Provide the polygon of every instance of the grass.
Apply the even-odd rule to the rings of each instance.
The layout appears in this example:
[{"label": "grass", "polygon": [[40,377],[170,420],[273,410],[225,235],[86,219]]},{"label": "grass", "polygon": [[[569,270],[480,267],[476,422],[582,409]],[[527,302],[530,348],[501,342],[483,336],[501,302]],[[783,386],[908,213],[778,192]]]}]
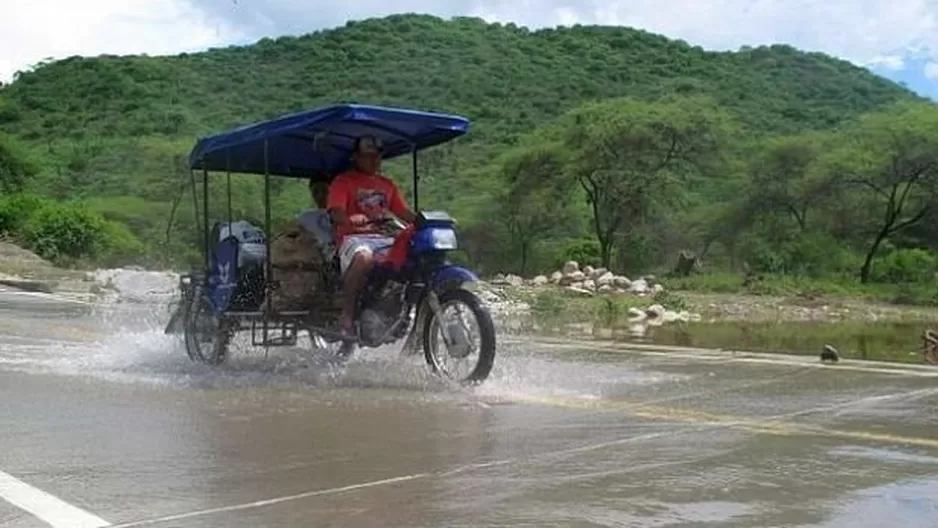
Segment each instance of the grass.
[{"label": "grass", "polygon": [[727,273],[710,273],[696,275],[684,278],[665,278],[660,280],[667,290],[681,292],[733,294],[760,296],[798,296],[808,298],[825,297],[835,299],[850,299],[891,303],[901,305],[924,306],[938,306],[938,281],[918,283],[894,284],[874,283],[862,284],[854,277],[840,277],[818,278],[778,275],[765,275],[747,284],[742,275]]},{"label": "grass", "polygon": [[[653,296],[611,295],[582,296],[556,287],[517,290],[514,296],[530,305],[537,326],[546,332],[580,333],[627,340],[636,339],[629,327],[629,309],[659,304],[672,311],[689,311],[704,315],[705,322],[678,322],[647,326],[642,340],[664,345],[718,348],[818,356],[826,343],[833,346],[846,358],[922,364],[921,335],[926,328],[938,329],[938,319],[933,284],[903,285],[873,284],[865,285],[838,279],[824,280],[771,276],[745,286],[741,277],[728,274],[711,274],[682,279],[662,279],[665,291]],[[727,315],[735,310],[738,315]]]}]

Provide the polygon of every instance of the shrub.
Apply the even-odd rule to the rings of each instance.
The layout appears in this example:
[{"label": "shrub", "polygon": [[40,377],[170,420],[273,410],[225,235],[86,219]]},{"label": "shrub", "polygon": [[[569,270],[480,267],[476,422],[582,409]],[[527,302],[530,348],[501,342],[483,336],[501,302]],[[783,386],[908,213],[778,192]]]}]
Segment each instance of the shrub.
[{"label": "shrub", "polygon": [[875,262],[872,277],[874,281],[898,284],[905,283],[917,283],[933,281],[938,270],[938,258],[930,252],[920,249],[898,249],[879,259]]},{"label": "shrub", "polygon": [[33,212],[51,203],[48,199],[36,195],[28,194],[16,194],[7,196],[0,197],[0,235],[10,236],[15,238],[21,232],[26,221]]},{"label": "shrub", "polygon": [[59,263],[82,259],[101,260],[112,263],[144,253],[144,245],[123,225],[109,221],[80,202],[59,203],[33,195],[14,195],[0,201],[0,232],[4,232],[43,258]]},{"label": "shrub", "polygon": [[36,210],[28,217],[22,229],[21,236],[31,249],[44,258],[54,261],[67,257],[76,259],[95,256],[102,251],[104,244],[105,220],[100,215],[96,215],[77,203],[57,204],[48,202]]},{"label": "shrub", "polygon": [[564,246],[559,255],[559,262],[555,263],[557,268],[561,268],[566,261],[575,261],[582,267],[589,265],[595,267],[600,265],[601,261],[601,254],[600,247],[597,241],[592,239],[583,239],[570,242]]}]

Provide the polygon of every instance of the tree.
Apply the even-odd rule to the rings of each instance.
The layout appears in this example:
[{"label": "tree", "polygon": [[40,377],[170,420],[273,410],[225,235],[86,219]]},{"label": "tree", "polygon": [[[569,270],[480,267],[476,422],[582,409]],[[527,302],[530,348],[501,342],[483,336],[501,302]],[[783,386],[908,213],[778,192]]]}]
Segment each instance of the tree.
[{"label": "tree", "polygon": [[10,136],[0,133],[0,190],[4,193],[12,193],[20,191],[28,180],[38,173],[38,168],[24,148]]},{"label": "tree", "polygon": [[571,218],[570,207],[575,183],[566,178],[563,146],[556,143],[547,143],[520,147],[506,153],[502,158],[499,170],[503,186],[496,202],[500,217],[511,238],[511,246],[519,251],[521,275],[526,272],[532,245],[537,241],[556,235]]},{"label": "tree", "polygon": [[641,224],[652,210],[671,204],[676,197],[674,184],[679,183],[689,172],[700,169],[719,158],[730,120],[707,99],[699,98],[676,99],[645,102],[630,99],[614,99],[588,104],[565,116],[563,138],[573,155],[571,171],[584,190],[592,212],[594,231],[600,247],[602,265],[608,268],[616,234],[628,226]]},{"label": "tree", "polygon": [[860,233],[865,237],[867,245],[866,256],[858,275],[862,283],[868,282],[874,257],[886,239],[920,222],[936,204],[938,185],[938,107],[932,104],[900,104],[885,111],[866,116],[858,120],[847,130],[840,148],[830,153],[828,171],[841,188],[846,205],[859,213],[855,217]]},{"label": "tree", "polygon": [[829,133],[806,133],[801,135],[772,138],[760,143],[760,149],[749,165],[750,183],[744,200],[749,202],[749,210],[757,210],[762,214],[784,214],[793,219],[802,233],[808,229],[808,214],[810,209],[823,201],[834,185],[830,178],[820,171],[818,162],[822,153],[832,140]]}]

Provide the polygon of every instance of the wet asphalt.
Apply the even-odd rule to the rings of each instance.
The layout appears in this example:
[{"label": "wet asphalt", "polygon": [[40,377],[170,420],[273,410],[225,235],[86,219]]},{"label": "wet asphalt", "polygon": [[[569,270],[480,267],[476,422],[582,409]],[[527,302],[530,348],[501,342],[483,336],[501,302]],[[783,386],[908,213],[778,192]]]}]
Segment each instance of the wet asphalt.
[{"label": "wet asphalt", "polygon": [[418,527],[662,527],[683,526],[938,527],[938,369],[856,363],[822,366],[813,358],[745,357],[689,350],[637,349],[619,345],[501,336],[500,355],[490,381],[475,389],[454,388],[433,378],[418,358],[400,359],[393,349],[363,352],[342,368],[322,363],[306,342],[294,349],[237,350],[230,362],[216,368],[190,363],[180,342],[161,332],[169,313],[162,307],[139,305],[92,306],[76,300],[0,291],[0,471],[30,491],[0,481],[0,527],[89,526],[97,518],[102,526],[207,527],[407,526]]}]

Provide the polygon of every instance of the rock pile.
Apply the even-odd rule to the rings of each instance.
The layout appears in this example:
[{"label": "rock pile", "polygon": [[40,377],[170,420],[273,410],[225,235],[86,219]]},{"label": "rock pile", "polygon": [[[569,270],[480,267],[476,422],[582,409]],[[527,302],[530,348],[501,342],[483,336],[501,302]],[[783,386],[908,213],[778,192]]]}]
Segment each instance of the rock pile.
[{"label": "rock pile", "polygon": [[179,275],[173,272],[151,271],[130,267],[131,268],[101,269],[86,273],[86,281],[92,283],[91,291],[104,299],[116,302],[149,303],[163,304],[169,302],[178,295],[178,287]]},{"label": "rock pile", "polygon": [[604,268],[594,268],[588,265],[581,269],[578,262],[573,261],[566,262],[562,269],[554,272],[551,276],[539,275],[530,280],[526,280],[516,275],[496,275],[491,282],[496,285],[502,284],[517,287],[525,286],[540,287],[551,285],[562,287],[571,292],[583,295],[608,294],[628,294],[640,296],[654,295],[665,290],[663,286],[655,282],[655,276],[647,276],[633,280],[616,274]]}]

